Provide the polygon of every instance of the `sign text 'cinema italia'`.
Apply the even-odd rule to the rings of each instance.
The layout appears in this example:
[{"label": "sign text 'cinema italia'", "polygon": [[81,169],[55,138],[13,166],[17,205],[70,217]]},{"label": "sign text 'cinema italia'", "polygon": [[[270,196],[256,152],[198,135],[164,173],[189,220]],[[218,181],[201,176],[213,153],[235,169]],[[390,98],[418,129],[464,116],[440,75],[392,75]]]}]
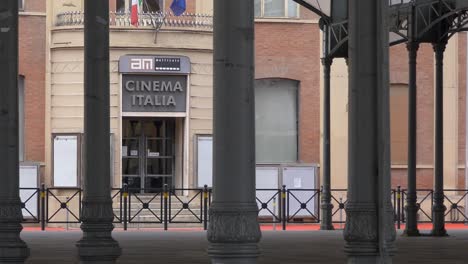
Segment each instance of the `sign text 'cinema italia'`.
[{"label": "sign text 'cinema italia'", "polygon": [[167,93],[176,93],[178,92],[183,93],[184,91],[181,82],[177,81],[173,82],[169,81],[140,81],[128,80],[125,84],[125,89],[130,93],[135,93],[131,95],[132,99],[132,106],[172,106],[176,107],[176,101],[174,95],[153,95],[137,94],[140,92],[151,92],[158,93],[156,92]]},{"label": "sign text 'cinema italia'", "polygon": [[186,108],[186,99],[187,81],[186,76],[170,75],[135,75],[123,75],[123,91],[122,101],[123,111],[130,112],[183,112]]},{"label": "sign text 'cinema italia'", "polygon": [[190,73],[191,66],[189,58],[184,56],[134,55],[125,55],[120,58],[119,63],[119,71],[122,75],[122,112],[186,112],[187,83],[187,78]]}]

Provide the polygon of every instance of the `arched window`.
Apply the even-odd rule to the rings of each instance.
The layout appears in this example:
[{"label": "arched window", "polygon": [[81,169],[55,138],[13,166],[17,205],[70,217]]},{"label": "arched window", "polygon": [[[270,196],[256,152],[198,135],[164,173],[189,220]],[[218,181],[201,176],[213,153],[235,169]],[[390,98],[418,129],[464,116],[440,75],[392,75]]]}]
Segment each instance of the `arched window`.
[{"label": "arched window", "polygon": [[299,82],[285,79],[261,79],[255,81],[255,115],[256,137],[256,158],[258,163],[274,163],[297,162],[298,158],[298,88]]}]

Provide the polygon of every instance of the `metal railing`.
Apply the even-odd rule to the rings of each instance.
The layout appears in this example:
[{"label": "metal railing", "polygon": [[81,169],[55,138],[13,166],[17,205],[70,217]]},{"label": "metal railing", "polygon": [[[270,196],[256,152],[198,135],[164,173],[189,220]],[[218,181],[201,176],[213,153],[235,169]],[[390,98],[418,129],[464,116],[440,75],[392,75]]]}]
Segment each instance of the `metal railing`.
[{"label": "metal railing", "polygon": [[[46,192],[46,208],[45,210],[46,214],[45,218],[48,223],[62,224],[79,223],[81,222],[81,217],[82,199],[81,195],[82,191],[78,188],[48,188]],[[71,205],[75,203],[75,206]]]},{"label": "metal railing", "polygon": [[257,193],[256,197],[257,205],[259,209],[259,215],[258,219],[260,223],[282,223],[282,205],[284,202],[281,196],[282,190],[274,189],[257,189]]},{"label": "metal railing", "polygon": [[287,202],[287,223],[320,223],[320,189],[288,189]]},{"label": "metal railing", "polygon": [[[163,28],[187,28],[212,30],[213,26],[213,19],[212,15],[203,14],[187,13],[177,16],[170,12],[147,12],[143,13],[140,13],[138,17],[138,22],[136,26],[139,28],[152,28],[156,29]],[[84,11],[70,11],[59,13],[56,17],[55,26],[84,26]],[[110,12],[109,19],[109,25],[112,27],[134,27],[131,23],[131,12]]]},{"label": "metal railing", "polygon": [[[169,200],[169,207],[168,205],[169,213],[169,223],[203,223],[203,189],[171,189],[168,196]],[[186,196],[182,193],[187,192],[189,193]],[[175,213],[172,212],[174,208]],[[193,212],[198,211],[200,212]]]},{"label": "metal railing", "polygon": [[[182,224],[198,224],[207,230],[209,223],[209,211],[212,201],[212,188],[175,189],[166,187],[157,189],[128,189],[125,184],[123,188],[113,188],[111,196],[113,202],[114,224],[122,225],[123,229],[127,230],[129,226],[138,228],[142,225],[149,227],[161,227],[167,230],[171,226],[176,226]],[[262,224],[280,224],[285,231],[288,225],[320,223],[320,217],[321,189],[288,189],[283,185],[281,189],[256,189],[256,200],[259,212],[258,221]],[[78,224],[82,222],[81,214],[82,210],[82,190],[78,188],[46,188],[43,184],[41,188],[20,188],[22,200],[23,223],[39,223],[43,231],[47,224],[66,224],[67,228],[72,224]],[[447,223],[468,223],[467,207],[468,203],[468,190],[462,189],[446,189],[445,194],[445,204],[447,208],[445,214]],[[347,189],[331,189],[332,223],[337,224],[342,224],[346,222],[345,208],[347,203]],[[433,190],[427,189],[417,189],[418,223],[432,223]],[[399,188],[392,190],[392,201],[395,224],[399,230],[406,221],[405,210],[407,190]]]},{"label": "metal railing", "polygon": [[22,188],[20,189],[20,193],[23,197],[24,196],[21,202],[21,206],[23,215],[23,223],[40,223],[40,216],[39,218],[40,213],[39,212],[41,207],[40,202],[40,189],[38,188]]},{"label": "metal railing", "polygon": [[444,190],[444,196],[446,203],[448,202],[447,210],[445,216],[446,222],[455,223],[468,223],[467,203],[468,199],[468,190]]},{"label": "metal railing", "polygon": [[335,223],[341,223],[339,224],[345,223],[346,219],[345,207],[347,202],[347,190],[345,189],[331,189],[331,201],[333,206],[332,213],[332,222]]},{"label": "metal railing", "polygon": [[[417,221],[420,223],[432,223],[433,205],[433,190],[429,189],[419,189],[416,191],[417,195],[417,199],[416,204],[418,208]],[[405,208],[406,202],[407,190],[401,190],[401,196],[402,208]],[[401,222],[405,223],[406,221],[405,211],[402,210],[401,218]]]}]

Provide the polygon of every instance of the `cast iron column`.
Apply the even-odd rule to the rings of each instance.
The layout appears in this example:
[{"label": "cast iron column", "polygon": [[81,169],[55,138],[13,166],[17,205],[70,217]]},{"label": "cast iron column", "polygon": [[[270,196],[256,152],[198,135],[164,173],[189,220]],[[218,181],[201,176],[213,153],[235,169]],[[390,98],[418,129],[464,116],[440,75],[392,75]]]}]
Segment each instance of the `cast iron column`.
[{"label": "cast iron column", "polygon": [[256,263],[259,252],[258,243],[261,237],[261,233],[257,219],[258,215],[255,190],[255,135],[254,104],[254,0],[216,0],[214,4],[214,115],[213,147],[214,157],[213,201],[210,211],[210,223],[207,236],[210,243],[208,251],[213,263],[228,264]]},{"label": "cast iron column", "polygon": [[322,210],[321,217],[321,221],[320,230],[333,230],[334,228],[332,222],[332,212],[333,206],[331,203],[331,165],[330,158],[331,160],[330,150],[331,146],[330,145],[330,87],[331,89],[330,81],[331,65],[334,59],[330,57],[321,58],[322,60],[324,75],[324,85],[323,108],[323,162],[321,166],[323,175],[322,176],[322,180],[321,209]]},{"label": "cast iron column", "polygon": [[408,113],[408,172],[406,202],[406,226],[404,234],[408,236],[420,236],[417,224],[417,216],[418,208],[417,204],[416,179],[416,167],[417,161],[416,159],[417,155],[416,151],[417,141],[417,82],[416,78],[417,74],[417,52],[420,44],[416,42],[409,42],[407,46],[409,57],[409,81],[408,106],[409,104]]},{"label": "cast iron column", "polygon": [[443,65],[444,53],[447,42],[441,41],[441,42],[433,44],[435,54],[436,66],[435,105],[435,132],[434,177],[434,193],[433,198],[434,202],[433,209],[433,228],[431,234],[434,236],[446,236],[447,234],[445,227],[445,214],[446,208],[444,203],[443,159],[443,82]]},{"label": "cast iron column", "polygon": [[349,0],[349,9],[349,125],[348,202],[346,206],[347,219],[344,234],[346,242],[345,251],[348,256],[348,263],[361,264],[391,263],[391,259],[394,249],[393,243],[396,235],[393,219],[393,210],[391,202],[390,169],[389,80],[388,8],[388,1],[362,0]]},{"label": "cast iron column", "polygon": [[103,0],[85,0],[84,46],[84,109],[85,113],[84,124],[84,184],[82,223],[83,237],[77,244],[81,263],[114,263],[121,253],[120,245],[112,237],[113,223],[113,214],[111,194],[110,171],[110,122],[109,67],[109,1]]},{"label": "cast iron column", "polygon": [[18,113],[18,0],[5,0],[0,2],[0,78],[1,82],[0,91],[0,167],[1,171],[0,178],[1,182],[0,187],[0,263],[23,263],[29,257],[29,250],[25,242],[21,240],[20,235],[22,228],[22,219],[21,202],[19,194],[19,162]]}]

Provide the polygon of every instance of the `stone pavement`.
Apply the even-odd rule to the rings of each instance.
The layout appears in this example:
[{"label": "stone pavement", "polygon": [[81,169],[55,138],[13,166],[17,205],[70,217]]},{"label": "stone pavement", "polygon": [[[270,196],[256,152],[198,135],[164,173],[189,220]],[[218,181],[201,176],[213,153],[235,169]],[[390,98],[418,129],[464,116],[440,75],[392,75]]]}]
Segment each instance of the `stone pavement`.
[{"label": "stone pavement", "polygon": [[[167,264],[176,263],[205,264],[210,262],[206,252],[207,244],[206,233],[202,231],[179,231],[141,230],[139,231],[115,231],[114,236],[120,243],[124,253],[117,263],[163,263]],[[343,250],[344,243],[341,231],[264,231],[261,246],[263,255],[259,262],[261,264],[302,264],[321,263],[326,264],[345,263],[346,259]],[[401,264],[423,263],[428,264],[468,264],[468,230],[449,230],[450,236],[441,238],[428,237],[408,238],[399,236],[397,241],[398,253],[394,258],[394,263]],[[45,232],[31,231],[24,231],[21,235],[31,248],[31,256],[26,263],[41,264],[59,264],[78,263],[76,256],[77,252],[74,245],[81,235],[80,231],[49,231]]]}]

